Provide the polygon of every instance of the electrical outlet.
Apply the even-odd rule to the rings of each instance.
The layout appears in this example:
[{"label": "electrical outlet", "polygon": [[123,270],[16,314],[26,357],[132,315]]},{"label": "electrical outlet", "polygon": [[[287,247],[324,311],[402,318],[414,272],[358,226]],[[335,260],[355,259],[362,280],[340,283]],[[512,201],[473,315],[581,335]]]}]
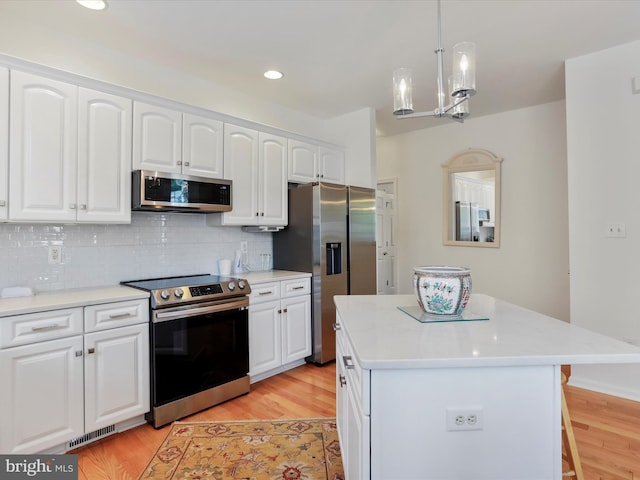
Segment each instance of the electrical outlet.
[{"label": "electrical outlet", "polygon": [[626,225],[623,223],[617,223],[615,224],[611,224],[607,225],[606,234],[607,237],[624,238],[626,237]]},{"label": "electrical outlet", "polygon": [[446,415],[447,431],[460,431],[483,430],[483,407],[448,407],[446,410]]},{"label": "electrical outlet", "polygon": [[48,249],[48,263],[51,264],[59,264],[61,263],[62,251],[62,246],[49,246]]},{"label": "electrical outlet", "polygon": [[241,241],[240,243],[240,247],[241,253],[248,253],[248,246],[247,241]]}]

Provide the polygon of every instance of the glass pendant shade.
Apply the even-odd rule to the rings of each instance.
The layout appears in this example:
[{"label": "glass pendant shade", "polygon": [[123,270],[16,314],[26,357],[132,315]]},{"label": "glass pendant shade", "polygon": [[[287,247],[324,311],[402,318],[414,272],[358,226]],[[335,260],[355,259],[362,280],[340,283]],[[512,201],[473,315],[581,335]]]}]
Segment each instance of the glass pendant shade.
[{"label": "glass pendant shade", "polygon": [[457,97],[470,96],[476,94],[475,63],[475,44],[471,42],[461,42],[453,46],[453,75],[456,79],[454,89],[450,91],[452,96]]},{"label": "glass pendant shade", "polygon": [[[454,107],[448,112],[451,116],[457,119],[463,119],[469,115],[469,97],[467,96],[465,100],[458,104]],[[464,97],[454,97],[453,92],[460,89],[461,81],[459,74],[453,74],[448,78],[450,96],[449,99],[451,105],[459,101]]]},{"label": "glass pendant shade", "polygon": [[412,73],[411,69],[407,68],[400,68],[394,71],[393,76],[394,106],[393,111],[394,115],[403,115],[413,113],[412,96],[412,81],[411,77]]}]

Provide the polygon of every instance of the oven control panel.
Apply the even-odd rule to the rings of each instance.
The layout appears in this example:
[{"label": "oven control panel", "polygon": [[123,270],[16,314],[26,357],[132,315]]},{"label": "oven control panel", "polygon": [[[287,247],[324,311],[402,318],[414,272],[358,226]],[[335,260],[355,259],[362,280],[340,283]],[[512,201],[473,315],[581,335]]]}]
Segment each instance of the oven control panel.
[{"label": "oven control panel", "polygon": [[196,286],[188,288],[192,297],[196,297],[200,296],[216,294],[222,294],[223,290],[221,284],[211,284],[213,285]]}]

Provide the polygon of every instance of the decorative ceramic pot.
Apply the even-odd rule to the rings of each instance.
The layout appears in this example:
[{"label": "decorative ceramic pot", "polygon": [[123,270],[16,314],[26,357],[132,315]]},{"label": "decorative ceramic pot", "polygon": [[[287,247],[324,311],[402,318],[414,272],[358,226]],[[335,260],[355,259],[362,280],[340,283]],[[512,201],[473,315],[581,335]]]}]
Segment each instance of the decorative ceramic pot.
[{"label": "decorative ceramic pot", "polygon": [[461,267],[435,266],[414,267],[413,284],[419,304],[425,313],[437,315],[460,315],[466,306],[470,297],[472,285],[470,269]]}]

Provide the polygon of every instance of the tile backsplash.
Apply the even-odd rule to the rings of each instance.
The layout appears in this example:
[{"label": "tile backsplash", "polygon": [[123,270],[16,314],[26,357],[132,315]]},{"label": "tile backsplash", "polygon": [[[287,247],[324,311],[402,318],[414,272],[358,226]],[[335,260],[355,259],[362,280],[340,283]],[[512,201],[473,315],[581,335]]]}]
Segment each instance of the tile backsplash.
[{"label": "tile backsplash", "polygon": [[[247,242],[248,252],[243,259],[248,270],[262,270],[262,254],[272,254],[272,233],[245,233],[240,227],[206,226],[205,215],[195,214],[133,212],[131,225],[37,224],[0,224],[0,288],[12,286],[30,286],[36,292],[73,288],[113,285],[125,280],[205,273],[218,274],[218,260],[226,258],[233,260],[242,240]],[[49,264],[49,246],[61,246],[61,264]]]}]

